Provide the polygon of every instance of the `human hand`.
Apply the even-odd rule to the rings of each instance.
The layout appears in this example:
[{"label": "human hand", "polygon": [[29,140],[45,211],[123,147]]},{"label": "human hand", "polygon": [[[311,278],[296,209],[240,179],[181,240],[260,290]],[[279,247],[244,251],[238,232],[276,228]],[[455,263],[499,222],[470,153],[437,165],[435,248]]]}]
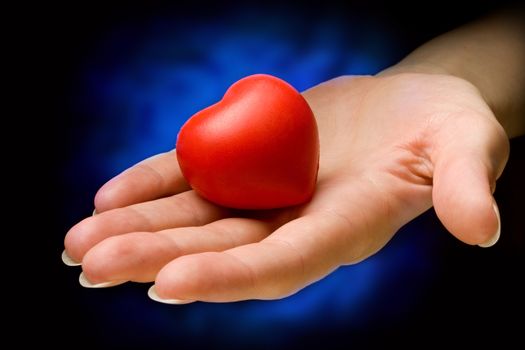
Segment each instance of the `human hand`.
[{"label": "human hand", "polygon": [[475,87],[464,80],[447,75],[403,73],[376,77],[343,77],[326,82],[303,93],[317,118],[320,135],[321,153],[317,189],[311,202],[297,207],[266,211],[241,211],[222,208],[204,200],[189,189],[178,168],[174,151],[151,158],[117,176],[100,189],[95,199],[97,214],[80,222],[69,231],[65,240],[67,254],[75,261],[82,261],[84,283],[112,285],[127,281],[156,282],[152,295],[176,303],[195,300],[222,302],[249,299],[272,299],[286,296],[321,278],[341,265],[356,263],[375,253],[384,246],[399,228],[434,205],[438,216],[448,230],[465,243],[487,245],[494,244],[499,235],[499,217],[491,193],[508,157],[508,141],[504,131]]}]

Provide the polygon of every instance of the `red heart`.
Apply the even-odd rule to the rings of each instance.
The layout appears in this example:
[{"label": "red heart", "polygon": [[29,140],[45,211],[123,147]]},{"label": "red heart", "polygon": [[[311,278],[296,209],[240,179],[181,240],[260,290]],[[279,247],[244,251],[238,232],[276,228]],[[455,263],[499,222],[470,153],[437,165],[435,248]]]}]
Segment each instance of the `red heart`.
[{"label": "red heart", "polygon": [[183,125],[178,136],[176,147],[177,158],[184,176],[195,191],[210,201],[223,206],[242,209],[263,209],[276,208],[300,204],[309,200],[314,192],[318,169],[319,155],[319,140],[316,122],[312,112],[304,98],[294,88],[284,81],[269,75],[258,74],[243,78],[232,85],[227,91],[221,101],[195,114]]}]

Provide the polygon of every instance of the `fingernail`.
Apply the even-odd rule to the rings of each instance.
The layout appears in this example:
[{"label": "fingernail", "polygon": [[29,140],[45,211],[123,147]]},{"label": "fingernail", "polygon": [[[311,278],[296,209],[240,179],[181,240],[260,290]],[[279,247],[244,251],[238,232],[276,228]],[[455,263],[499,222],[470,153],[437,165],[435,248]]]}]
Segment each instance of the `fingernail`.
[{"label": "fingernail", "polygon": [[501,221],[500,217],[499,210],[496,203],[494,201],[493,206],[493,208],[497,217],[498,222],[498,226],[497,231],[488,241],[482,244],[479,244],[480,247],[486,248],[491,247],[497,243],[500,237],[501,227]]},{"label": "fingernail", "polygon": [[74,261],[66,252],[66,250],[64,250],[61,256],[63,263],[68,266],[80,266],[81,264],[81,263]]},{"label": "fingernail", "polygon": [[116,281],[104,282],[96,284],[91,283],[85,276],[84,272],[82,272],[79,276],[79,281],[80,285],[86,288],[104,288],[111,287],[122,284],[128,282],[126,281]]},{"label": "fingernail", "polygon": [[155,289],[155,285],[154,285],[149,288],[148,292],[148,296],[153,300],[161,303],[170,304],[178,304],[178,305],[191,303],[195,301],[193,301],[176,299],[163,299],[158,296]]},{"label": "fingernail", "polygon": [[92,216],[95,216],[97,214],[96,207],[93,211]]}]

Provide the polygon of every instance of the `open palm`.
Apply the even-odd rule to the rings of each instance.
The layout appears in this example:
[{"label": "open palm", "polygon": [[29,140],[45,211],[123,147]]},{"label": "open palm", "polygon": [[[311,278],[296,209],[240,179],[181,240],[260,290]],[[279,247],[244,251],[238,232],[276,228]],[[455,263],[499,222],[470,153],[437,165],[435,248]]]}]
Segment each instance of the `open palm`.
[{"label": "open palm", "polygon": [[249,299],[270,299],[284,297],[321,278],[341,265],[355,263],[368,257],[384,246],[399,228],[434,205],[439,217],[450,232],[466,243],[488,245],[494,243],[499,233],[499,218],[491,193],[508,157],[508,143],[506,135],[477,90],[464,80],[444,75],[399,74],[382,77],[340,77],[317,86],[303,93],[317,118],[320,133],[321,155],[317,189],[312,201],[302,206],[265,211],[240,211],[219,207],[199,197],[185,182],[178,167],[174,151],[145,160],[108,182],[98,193],[95,200],[97,214],[80,222],[68,232],[65,241],[67,255],[74,261],[81,261],[83,270],[82,283],[88,286],[111,286],[127,281],[156,282],[150,295],[176,303],[195,300],[222,302]]}]

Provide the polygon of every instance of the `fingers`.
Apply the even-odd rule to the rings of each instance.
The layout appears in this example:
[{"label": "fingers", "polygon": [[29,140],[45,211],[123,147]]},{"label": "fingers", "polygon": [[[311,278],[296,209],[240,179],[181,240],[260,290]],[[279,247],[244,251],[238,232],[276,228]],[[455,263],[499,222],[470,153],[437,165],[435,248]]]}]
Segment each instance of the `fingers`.
[{"label": "fingers", "polygon": [[465,243],[487,247],[496,243],[499,237],[500,229],[500,222],[498,209],[492,193],[495,188],[496,179],[500,176],[508,156],[508,140],[500,130],[490,123],[480,123],[478,117],[478,123],[471,123],[463,126],[470,130],[467,137],[458,137],[454,139],[447,139],[437,151],[435,164],[433,190],[433,203],[437,214],[444,225],[452,234]]},{"label": "fingers", "polygon": [[96,212],[100,213],[112,209],[152,200],[186,191],[189,187],[182,175],[177,161],[175,151],[160,154],[147,159],[130,168],[109,181],[97,192],[95,199]]},{"label": "fingers", "polygon": [[270,299],[282,297],[293,293],[304,286],[317,280],[339,266],[344,260],[357,261],[372,253],[369,239],[363,235],[365,224],[359,217],[355,224],[338,215],[326,212],[311,214],[290,222],[279,229],[262,242],[237,247],[221,252],[209,252],[183,256],[166,265],[157,275],[155,289],[158,296],[163,299],[194,300],[221,302],[249,299]]},{"label": "fingers", "polygon": [[201,227],[188,227],[166,230],[154,233],[136,232],[108,238],[95,246],[86,254],[83,264],[83,269],[89,281],[96,284],[104,282],[119,281],[135,281],[142,282],[153,281],[159,270],[170,261],[184,255],[208,251],[212,252],[226,250],[237,246],[260,241],[271,233],[275,228],[275,223],[243,218],[226,218]]},{"label": "fingers", "polygon": [[67,255],[79,263],[89,249],[106,238],[126,233],[144,231],[153,232],[171,228],[189,226],[199,226],[226,217],[229,212],[225,209],[217,206],[201,198],[193,191],[188,191],[177,195],[104,212],[88,218],[82,221],[69,230],[65,238],[65,244]]}]

